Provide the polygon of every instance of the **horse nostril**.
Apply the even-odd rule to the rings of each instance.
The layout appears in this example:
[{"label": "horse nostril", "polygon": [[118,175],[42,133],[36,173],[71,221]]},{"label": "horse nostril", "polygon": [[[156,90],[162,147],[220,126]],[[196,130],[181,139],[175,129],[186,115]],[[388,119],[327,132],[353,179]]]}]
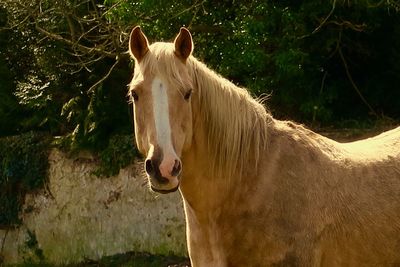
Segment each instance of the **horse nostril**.
[{"label": "horse nostril", "polygon": [[149,174],[154,174],[154,168],[153,163],[151,159],[147,159],[145,162],[145,171]]},{"label": "horse nostril", "polygon": [[175,160],[175,163],[173,169],[171,173],[172,176],[178,176],[180,174],[181,170],[181,162],[179,160]]}]

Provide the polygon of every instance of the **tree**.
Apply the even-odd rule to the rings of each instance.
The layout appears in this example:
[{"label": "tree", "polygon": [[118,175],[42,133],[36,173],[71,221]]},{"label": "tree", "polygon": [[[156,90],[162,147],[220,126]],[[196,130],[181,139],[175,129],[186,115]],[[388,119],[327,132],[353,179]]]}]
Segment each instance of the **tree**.
[{"label": "tree", "polygon": [[[48,130],[55,134],[69,134],[71,141],[77,145],[97,146],[101,143],[107,143],[107,136],[116,128],[130,130],[129,112],[126,103],[126,85],[129,79],[129,58],[122,47],[126,45],[126,36],[117,24],[110,24],[106,17],[106,8],[101,5],[97,5],[95,1],[70,1],[66,0],[54,1],[2,1],[2,7],[7,11],[8,19],[8,26],[6,30],[12,34],[8,42],[8,63],[15,74],[15,94],[21,106],[32,112],[21,123],[25,129],[38,128]],[[123,127],[116,124],[124,120]]]},{"label": "tree", "polygon": [[254,95],[273,94],[268,104],[276,116],[325,125],[347,119],[377,119],[383,115],[400,119],[398,82],[400,37],[399,8],[398,1],[390,0],[373,3],[369,1],[291,1],[267,2],[258,0],[250,1],[216,1],[196,0],[192,1],[74,0],[2,0],[1,7],[6,11],[8,36],[3,54],[12,78],[13,96],[8,88],[9,104],[13,98],[25,112],[19,124],[21,129],[40,128],[56,134],[68,135],[73,143],[79,146],[102,147],[110,135],[116,132],[131,132],[130,113],[126,97],[126,87],[131,75],[132,65],[126,52],[129,32],[134,25],[140,24],[151,41],[157,40],[170,41],[182,25],[191,29],[195,42],[195,55],[220,73],[238,84],[249,88]]}]

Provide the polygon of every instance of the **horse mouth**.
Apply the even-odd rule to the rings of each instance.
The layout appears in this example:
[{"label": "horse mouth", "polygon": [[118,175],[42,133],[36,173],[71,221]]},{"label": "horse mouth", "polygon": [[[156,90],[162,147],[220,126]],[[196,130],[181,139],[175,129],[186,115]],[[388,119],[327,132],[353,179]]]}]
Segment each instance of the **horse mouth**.
[{"label": "horse mouth", "polygon": [[179,184],[174,188],[166,190],[164,189],[158,189],[152,186],[150,186],[152,191],[163,194],[166,194],[174,192],[178,190],[179,186]]}]

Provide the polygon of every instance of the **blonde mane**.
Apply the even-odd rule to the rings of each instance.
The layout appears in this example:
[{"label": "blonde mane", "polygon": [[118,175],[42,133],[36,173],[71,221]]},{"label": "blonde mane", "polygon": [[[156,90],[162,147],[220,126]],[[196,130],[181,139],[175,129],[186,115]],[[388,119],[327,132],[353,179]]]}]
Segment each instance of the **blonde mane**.
[{"label": "blonde mane", "polygon": [[[176,84],[182,88],[193,88],[193,98],[196,98],[198,105],[198,114],[193,114],[194,117],[200,118],[205,131],[208,155],[210,159],[210,167],[211,175],[215,177],[236,175],[241,177],[245,175],[244,170],[255,170],[258,165],[260,153],[266,146],[267,129],[268,123],[273,120],[260,102],[251,97],[248,91],[235,85],[231,82],[215,73],[191,55],[186,62],[191,80],[186,80],[182,77],[179,62],[174,53],[174,47],[172,43],[156,42],[149,47],[150,51],[140,63],[141,68],[152,72],[172,84]],[[135,68],[135,80],[140,80],[140,71]],[[193,129],[195,133],[200,129]],[[253,168],[248,168],[250,164]]]},{"label": "blonde mane", "polygon": [[224,174],[230,177],[233,175],[242,176],[246,174],[243,172],[245,165],[251,165],[246,169],[255,170],[258,165],[260,150],[264,149],[266,144],[267,130],[268,122],[272,121],[271,117],[266,111],[262,104],[253,98],[246,89],[241,88],[207,68],[207,66],[193,57],[189,57],[188,62],[189,70],[197,91],[197,95],[199,102],[199,112],[198,116],[201,116],[206,128],[207,134],[208,148],[213,164],[211,167],[217,177]]}]

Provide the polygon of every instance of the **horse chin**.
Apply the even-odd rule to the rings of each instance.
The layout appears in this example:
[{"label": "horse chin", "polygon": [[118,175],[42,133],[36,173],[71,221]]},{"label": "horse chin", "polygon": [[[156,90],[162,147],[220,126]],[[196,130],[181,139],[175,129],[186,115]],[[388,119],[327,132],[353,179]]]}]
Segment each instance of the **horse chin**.
[{"label": "horse chin", "polygon": [[160,193],[165,194],[177,191],[179,187],[180,183],[180,177],[172,177],[169,179],[162,177],[161,176],[157,178],[150,176],[149,177],[149,184],[152,191]]},{"label": "horse chin", "polygon": [[160,189],[156,188],[151,185],[150,187],[152,191],[159,193],[166,194],[174,192],[178,190],[179,186],[179,183],[175,188],[169,189]]}]

